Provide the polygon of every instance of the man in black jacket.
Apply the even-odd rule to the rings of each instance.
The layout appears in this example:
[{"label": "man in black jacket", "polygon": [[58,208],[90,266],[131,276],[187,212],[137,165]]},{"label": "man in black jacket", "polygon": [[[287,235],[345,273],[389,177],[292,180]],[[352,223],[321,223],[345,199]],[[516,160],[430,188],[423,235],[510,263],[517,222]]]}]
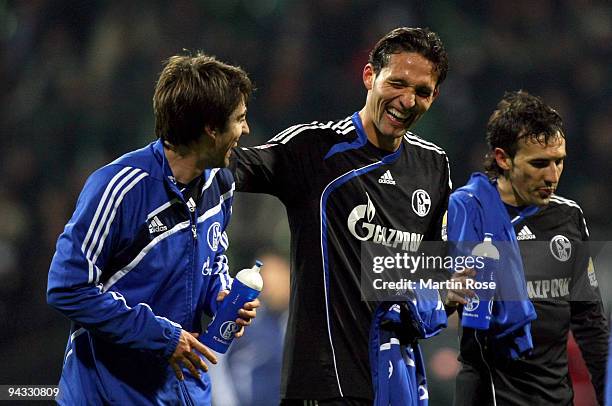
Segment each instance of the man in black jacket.
[{"label": "man in black jacket", "polygon": [[427,111],[437,97],[448,68],[447,54],[438,36],[427,29],[402,27],[389,32],[375,45],[363,70],[363,81],[367,94],[364,108],[343,119],[295,125],[279,133],[263,146],[235,149],[233,167],[238,191],[271,194],[278,197],[286,207],[291,233],[291,296],[283,365],[282,405],[371,405],[374,397],[368,354],[370,330],[375,303],[361,300],[361,244],[366,242],[384,247],[392,246],[402,251],[412,251],[423,241],[441,241],[442,223],[451,187],[447,155],[442,149],[408,131]]},{"label": "man in black jacket", "polygon": [[[485,169],[492,185],[496,187],[508,213],[521,253],[528,296],[537,312],[537,319],[530,323],[534,349],[523,359],[511,360],[492,351],[492,339],[487,330],[462,329],[460,357],[462,368],[456,379],[455,405],[572,405],[573,393],[568,372],[567,343],[569,331],[573,333],[588,367],[599,402],[603,404],[604,384],[608,335],[606,320],[588,247],[589,232],[582,211],[575,202],[555,194],[563,168],[566,149],[561,116],[539,98],[520,90],[506,94],[489,119],[486,138],[489,149],[485,163]],[[479,228],[478,208],[468,203],[456,205],[451,195],[448,217],[449,236],[460,228],[465,241],[472,238],[469,231]],[[466,290],[449,291],[447,302],[465,304],[473,292]],[[475,276],[475,271],[471,270],[452,277],[457,280]]]}]

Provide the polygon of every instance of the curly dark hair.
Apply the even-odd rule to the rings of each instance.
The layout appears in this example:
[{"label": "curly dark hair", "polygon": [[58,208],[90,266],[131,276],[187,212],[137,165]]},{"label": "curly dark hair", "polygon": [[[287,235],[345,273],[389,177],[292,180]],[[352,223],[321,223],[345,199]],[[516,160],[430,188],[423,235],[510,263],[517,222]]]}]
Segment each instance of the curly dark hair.
[{"label": "curly dark hair", "polygon": [[194,55],[178,55],[170,57],[166,62],[157,82],[153,99],[155,118],[155,131],[158,138],[172,145],[190,145],[202,136],[205,126],[222,131],[226,128],[229,117],[243,99],[247,103],[254,88],[245,71],[238,67],[226,64],[208,55],[198,52]]},{"label": "curly dark hair", "polygon": [[550,139],[559,135],[564,137],[562,118],[556,110],[544,103],[542,99],[522,90],[511,92],[506,92],[489,119],[486,130],[486,141],[488,145],[488,152],[485,157],[484,167],[487,174],[493,178],[503,174],[503,170],[497,165],[494,154],[495,148],[502,148],[512,159],[518,150],[518,140],[523,139],[529,139],[546,145]]},{"label": "curly dark hair", "polygon": [[391,31],[379,40],[370,52],[368,61],[373,67],[375,73],[378,74],[389,62],[390,55],[402,52],[415,52],[423,56],[434,64],[434,71],[438,75],[436,85],[440,85],[446,77],[448,70],[448,56],[442,42],[437,34],[427,28],[418,28],[400,27]]}]

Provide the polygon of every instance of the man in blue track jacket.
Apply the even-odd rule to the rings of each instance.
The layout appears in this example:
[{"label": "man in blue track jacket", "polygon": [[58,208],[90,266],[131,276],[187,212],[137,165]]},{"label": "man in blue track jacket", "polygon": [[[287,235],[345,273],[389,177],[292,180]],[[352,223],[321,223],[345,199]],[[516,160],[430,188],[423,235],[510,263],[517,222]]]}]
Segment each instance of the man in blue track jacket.
[{"label": "man in blue track jacket", "polygon": [[[242,69],[227,65],[209,56],[198,54],[194,56],[174,56],[168,60],[157,82],[154,99],[157,141],[121,157],[96,171],[89,177],[79,197],[75,211],[59,238],[49,272],[47,302],[72,320],[57,400],[61,404],[80,405],[119,404],[210,404],[210,385],[206,365],[198,353],[214,364],[216,359],[212,352],[198,341],[202,312],[212,316],[231,284],[225,252],[229,243],[225,231],[230,218],[234,187],[233,175],[225,168],[240,136],[249,132],[246,116],[246,104],[252,90],[251,82]],[[241,326],[249,325],[259,301],[245,304],[237,321]]]}]

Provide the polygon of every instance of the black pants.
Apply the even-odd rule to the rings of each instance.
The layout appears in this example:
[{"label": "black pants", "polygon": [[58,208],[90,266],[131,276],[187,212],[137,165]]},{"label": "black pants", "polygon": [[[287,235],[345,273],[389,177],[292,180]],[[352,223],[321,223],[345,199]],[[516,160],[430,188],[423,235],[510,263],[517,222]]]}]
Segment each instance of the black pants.
[{"label": "black pants", "polygon": [[468,364],[463,363],[462,368],[456,379],[455,388],[454,406],[470,406],[479,405],[486,406],[494,404],[490,377],[487,372],[476,369]]}]

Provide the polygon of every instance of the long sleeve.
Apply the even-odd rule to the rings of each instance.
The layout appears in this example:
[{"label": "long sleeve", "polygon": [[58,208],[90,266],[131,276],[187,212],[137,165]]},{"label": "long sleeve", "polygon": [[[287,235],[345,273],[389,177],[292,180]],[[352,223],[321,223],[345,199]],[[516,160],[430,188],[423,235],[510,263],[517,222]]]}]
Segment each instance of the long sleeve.
[{"label": "long sleeve", "polygon": [[253,147],[240,147],[234,149],[229,167],[233,174],[236,182],[236,190],[240,192],[263,193],[275,196],[285,203],[290,203],[307,197],[317,173],[321,168],[325,151],[321,149],[321,143],[316,141],[316,135],[307,131],[318,126],[297,125],[280,132],[265,144]]},{"label": "long sleeve", "polygon": [[591,380],[593,384],[599,403],[603,405],[605,386],[606,364],[608,349],[608,331],[606,318],[603,311],[603,307],[601,302],[593,301],[577,301],[571,303],[571,329],[585,361],[591,376]]},{"label": "long sleeve", "polygon": [[230,178],[222,182],[226,191],[219,197],[220,203],[220,209],[223,213],[224,220],[219,229],[220,235],[218,243],[210,248],[215,250],[212,260],[206,267],[208,268],[206,272],[212,278],[206,290],[202,292],[203,310],[209,316],[214,316],[218,309],[220,303],[216,300],[220,291],[231,289],[233,279],[230,277],[228,259],[225,253],[229,247],[229,240],[227,232],[231,219],[235,187],[235,183],[234,179],[230,174]]},{"label": "long sleeve", "polygon": [[179,325],[163,317],[156,316],[148,305],[143,303],[129,305],[120,293],[112,290],[104,291],[99,280],[103,269],[124,237],[123,220],[130,215],[126,201],[130,192],[141,186],[148,174],[137,168],[109,165],[95,172],[88,180],[78,200],[76,210],[58,240],[55,254],[50,267],[48,278],[47,302],[74,322],[107,341],[135,349],[152,351],[163,357],[169,357],[176,346],[181,330]]},{"label": "long sleeve", "polygon": [[[450,195],[447,214],[447,238],[449,245],[449,254],[454,257],[459,256],[468,256],[471,252],[471,247],[475,241],[479,241],[480,237],[476,229],[476,225],[479,221],[478,211],[473,209],[472,205],[467,204],[464,199],[466,197],[459,193],[455,193]],[[447,316],[450,316],[456,309],[456,307],[446,307]],[[440,293],[445,299],[447,291]]]},{"label": "long sleeve", "polygon": [[[448,242],[469,242],[474,243],[482,240],[482,232],[478,230],[482,228],[482,221],[477,210],[471,205],[467,204],[465,200],[465,194],[457,192],[451,195],[449,202],[447,224]],[[471,251],[463,253],[463,255],[468,255]]]},{"label": "long sleeve", "polygon": [[287,145],[275,143],[257,147],[247,148],[235,148],[235,158],[230,167],[234,173],[236,181],[237,190],[242,192],[263,193],[274,195],[282,199],[286,198],[289,190],[294,184],[297,189],[299,182],[295,170],[295,166],[291,164],[290,149]]},{"label": "long sleeve", "polygon": [[222,234],[219,245],[219,249],[216,254],[210,270],[213,279],[206,293],[204,309],[207,315],[212,316],[217,312],[220,303],[216,299],[220,291],[231,289],[233,279],[229,276],[229,269],[228,260],[225,252],[229,246],[229,241],[225,230]]},{"label": "long sleeve", "polygon": [[609,334],[608,327],[599,291],[593,262],[590,253],[588,242],[588,233],[585,221],[582,217],[578,222],[582,232],[583,241],[578,246],[571,286],[571,322],[570,327],[583,356],[591,376],[592,381],[599,403],[604,404],[605,381]]}]

